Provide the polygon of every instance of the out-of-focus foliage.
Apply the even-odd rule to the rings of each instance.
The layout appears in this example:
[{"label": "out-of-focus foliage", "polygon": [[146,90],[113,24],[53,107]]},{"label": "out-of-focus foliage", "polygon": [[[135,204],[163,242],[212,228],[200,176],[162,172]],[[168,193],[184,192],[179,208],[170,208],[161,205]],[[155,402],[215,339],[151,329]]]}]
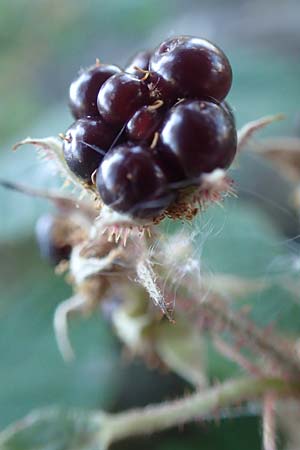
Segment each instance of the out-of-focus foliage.
[{"label": "out-of-focus foliage", "polygon": [[3,0],[0,6],[0,48],[2,72],[1,77],[1,86],[0,135],[2,140],[21,131],[25,133],[38,115],[63,99],[67,102],[67,89],[70,77],[74,77],[80,67],[92,64],[96,57],[108,62],[112,53],[117,56],[116,63],[125,64],[122,50],[124,46],[133,46],[137,35],[141,41],[145,40],[155,23],[163,18],[167,12],[173,14],[166,3],[155,0],[151,2],[123,1],[116,0],[108,2],[93,0],[85,2],[66,0],[45,1],[41,2],[21,0],[14,2]]},{"label": "out-of-focus foliage", "polygon": [[0,426],[5,425],[12,420],[21,417],[33,408],[58,404],[95,408],[102,404],[105,408],[111,406],[120,386],[121,374],[116,368],[119,356],[116,342],[110,334],[99,314],[94,317],[81,323],[79,327],[75,325],[72,335],[77,351],[77,360],[72,364],[66,366],[57,350],[52,325],[53,314],[55,306],[70,294],[70,290],[65,284],[63,280],[53,276],[52,272],[45,264],[41,265],[33,241],[28,241],[18,246],[9,244],[1,249],[1,257],[5,259],[7,266],[2,271],[0,279],[2,293],[0,307],[1,332],[0,337],[1,371],[2,386],[0,390]]}]

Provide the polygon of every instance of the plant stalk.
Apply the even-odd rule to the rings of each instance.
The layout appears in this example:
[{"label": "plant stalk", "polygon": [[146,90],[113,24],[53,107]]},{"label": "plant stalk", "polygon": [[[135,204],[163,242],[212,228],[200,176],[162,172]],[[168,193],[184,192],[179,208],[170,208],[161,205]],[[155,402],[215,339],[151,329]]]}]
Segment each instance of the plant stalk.
[{"label": "plant stalk", "polygon": [[100,439],[108,445],[114,442],[130,437],[141,435],[145,435],[164,430],[171,427],[181,425],[187,422],[204,419],[208,415],[234,403],[260,397],[264,394],[271,391],[279,395],[287,395],[300,396],[300,383],[290,382],[288,383],[280,379],[274,378],[266,378],[258,379],[247,377],[235,379],[201,392],[197,392],[185,398],[157,405],[151,405],[144,408],[135,409],[131,411],[108,416]]}]

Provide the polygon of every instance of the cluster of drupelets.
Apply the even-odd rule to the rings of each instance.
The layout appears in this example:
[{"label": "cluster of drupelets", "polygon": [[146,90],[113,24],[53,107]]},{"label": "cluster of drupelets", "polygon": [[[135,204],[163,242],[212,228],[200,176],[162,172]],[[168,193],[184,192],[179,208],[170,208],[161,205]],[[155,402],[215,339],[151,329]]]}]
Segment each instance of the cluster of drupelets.
[{"label": "cluster of drupelets", "polygon": [[94,190],[104,204],[113,210],[137,219],[152,219],[174,208],[183,191],[198,189],[205,181],[205,176],[218,169],[228,169],[236,153],[237,141],[234,117],[229,106],[224,100],[231,86],[232,73],[229,61],[222,51],[207,40],[189,36],[179,36],[164,41],[153,51],[139,52],[123,71],[119,66],[103,64],[97,61],[95,65],[82,71],[70,87],[70,109],[76,120],[62,137],[64,157],[71,171],[89,188]]}]

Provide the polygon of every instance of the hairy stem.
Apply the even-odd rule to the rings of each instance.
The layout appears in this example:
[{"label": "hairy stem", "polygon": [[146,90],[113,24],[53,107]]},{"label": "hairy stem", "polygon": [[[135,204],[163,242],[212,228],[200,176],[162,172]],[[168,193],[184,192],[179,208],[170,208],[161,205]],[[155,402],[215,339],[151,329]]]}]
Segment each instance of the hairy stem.
[{"label": "hairy stem", "polygon": [[275,392],[279,395],[287,395],[300,396],[300,383],[287,383],[280,379],[270,378],[257,379],[246,377],[232,380],[218,386],[213,387],[203,392],[197,392],[188,397],[179,400],[168,402],[158,405],[151,405],[144,408],[109,416],[105,425],[101,438],[107,445],[125,438],[140,435],[161,431],[171,427],[181,425],[187,422],[201,419],[223,407],[231,405],[238,402],[250,399],[257,398],[270,391]]},{"label": "hairy stem", "polygon": [[198,308],[198,316],[206,317],[210,322],[210,328],[213,333],[214,324],[229,331],[241,347],[246,347],[254,351],[254,353],[263,357],[266,363],[264,369],[265,376],[272,374],[276,374],[276,376],[292,379],[298,379],[300,375],[300,361],[295,352],[292,345],[281,336],[270,331],[262,329],[256,326],[254,322],[244,317],[238,312],[231,309],[222,298],[215,295],[207,296],[204,302],[198,299],[193,299]]},{"label": "hairy stem", "polygon": [[[252,320],[230,307],[227,301],[215,292],[208,293],[205,291],[201,291],[201,285],[192,282],[192,280],[188,279],[181,282],[186,291],[184,296],[177,297],[177,309],[180,310],[194,321],[195,326],[203,328],[213,334],[219,335],[222,331],[226,330],[231,334],[238,346],[250,349],[257,356],[261,356],[265,363],[262,371],[266,377],[271,376],[283,377],[289,379],[299,379],[300,375],[300,360],[295,351],[294,344],[283,337],[279,334],[267,329],[261,328],[255,324]],[[196,288],[200,292],[195,296]]]},{"label": "hairy stem", "polygon": [[263,401],[263,446],[264,450],[276,450],[277,446],[276,445],[276,420],[275,413],[276,415],[275,406],[276,397],[271,393],[267,393]]},{"label": "hairy stem", "polygon": [[264,373],[260,370],[258,366],[254,364],[241,354],[237,346],[231,346],[217,336],[215,336],[213,341],[216,347],[222,355],[226,357],[237,364],[243,369],[251,375],[259,377],[264,376]]}]

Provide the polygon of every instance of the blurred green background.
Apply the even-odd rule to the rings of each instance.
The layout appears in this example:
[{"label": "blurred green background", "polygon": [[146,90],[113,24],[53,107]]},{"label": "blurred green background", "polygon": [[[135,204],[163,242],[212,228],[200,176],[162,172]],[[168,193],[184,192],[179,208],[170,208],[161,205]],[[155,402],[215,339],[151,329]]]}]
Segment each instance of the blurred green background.
[{"label": "blurred green background", "polygon": [[[256,1],[138,0],[85,0],[0,0],[0,57],[1,63],[0,86],[0,156],[1,178],[38,187],[58,187],[59,181],[52,176],[47,166],[36,158],[34,150],[26,147],[15,153],[9,151],[15,142],[27,136],[43,137],[62,133],[72,121],[67,104],[69,84],[80,68],[92,64],[98,56],[101,61],[123,65],[139,49],[153,47],[166,37],[175,34],[193,34],[211,39],[225,50],[233,66],[234,81],[229,100],[235,112],[238,125],[267,114],[282,112],[288,116],[286,120],[269,128],[263,135],[300,135],[300,99],[299,90],[300,68],[300,5],[298,1],[285,0]],[[78,355],[76,362],[68,366],[63,363],[55,344],[52,328],[52,316],[56,305],[70,295],[70,289],[39,257],[33,238],[34,223],[39,214],[51,209],[45,202],[0,189],[0,429],[35,408],[50,405],[102,408],[113,411],[157,401],[182,393],[187,388],[177,377],[146,370],[141,362],[127,363],[122,359],[120,345],[100,313],[89,320],[76,321],[71,328],[72,339]],[[289,186],[265,163],[252,156],[243,156],[233,171],[240,199],[228,199],[224,209],[213,208],[196,222],[199,231],[197,245],[202,249],[205,266],[212,272],[220,271],[251,276],[265,276],[293,265],[297,260],[297,247],[289,238],[298,234],[298,221],[288,202]],[[182,432],[169,432],[152,439],[121,444],[117,448],[189,449],[222,449],[260,449],[260,426],[257,417],[246,417],[238,420],[225,420],[218,424],[190,427]],[[251,298],[256,319],[278,322],[288,332],[300,330],[298,306],[277,288],[271,295]],[[210,360],[210,377],[220,379],[239,370],[217,358]],[[52,449],[69,449],[62,444]]]}]

